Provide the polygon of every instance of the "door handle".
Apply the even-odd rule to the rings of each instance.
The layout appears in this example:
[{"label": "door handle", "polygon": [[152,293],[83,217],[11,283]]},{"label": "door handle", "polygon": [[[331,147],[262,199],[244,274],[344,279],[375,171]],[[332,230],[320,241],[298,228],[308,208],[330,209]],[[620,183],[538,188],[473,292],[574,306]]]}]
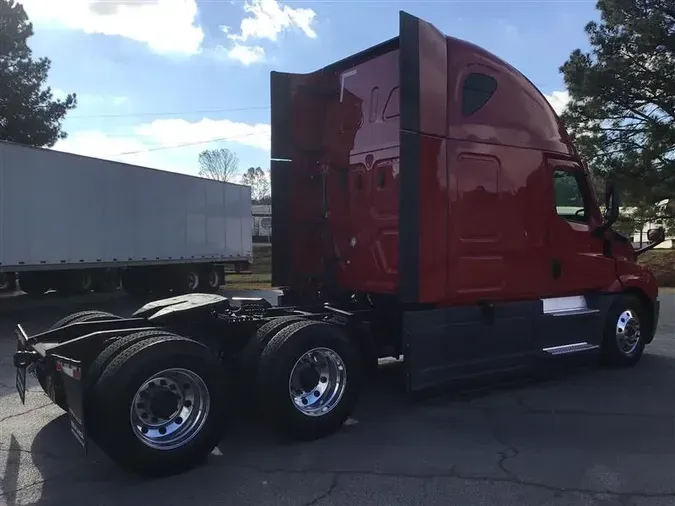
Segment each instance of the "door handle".
[{"label": "door handle", "polygon": [[562,273],[562,264],[560,260],[558,259],[553,259],[551,262],[551,267],[552,275],[554,279],[559,279]]}]

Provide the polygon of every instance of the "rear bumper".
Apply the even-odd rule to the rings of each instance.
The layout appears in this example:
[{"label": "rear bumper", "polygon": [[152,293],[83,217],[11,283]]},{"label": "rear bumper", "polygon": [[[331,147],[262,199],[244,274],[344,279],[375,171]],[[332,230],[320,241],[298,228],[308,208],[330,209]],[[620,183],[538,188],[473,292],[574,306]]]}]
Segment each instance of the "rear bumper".
[{"label": "rear bumper", "polygon": [[84,423],[83,395],[81,379],[82,375],[81,363],[76,360],[55,354],[47,354],[42,347],[31,342],[21,326],[17,325],[15,332],[17,339],[17,350],[14,355],[13,360],[16,370],[16,389],[21,400],[25,405],[26,393],[26,382],[27,374],[31,373],[37,378],[44,391],[54,403],[59,404],[68,411],[70,422],[71,431],[80,444],[87,450],[87,438]]}]

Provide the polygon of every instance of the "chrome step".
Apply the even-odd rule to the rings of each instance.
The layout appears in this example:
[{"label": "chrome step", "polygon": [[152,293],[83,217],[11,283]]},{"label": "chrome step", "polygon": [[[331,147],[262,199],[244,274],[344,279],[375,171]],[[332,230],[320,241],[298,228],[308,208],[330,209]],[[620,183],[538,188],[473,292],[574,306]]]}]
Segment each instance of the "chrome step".
[{"label": "chrome step", "polygon": [[599,346],[595,345],[585,342],[578,342],[580,343],[575,343],[545,348],[541,350],[551,355],[561,355],[581,352],[583,351],[587,351],[599,348]]},{"label": "chrome step", "polygon": [[557,317],[566,316],[570,316],[587,315],[592,314],[599,313],[600,309],[582,308],[578,308],[576,309],[569,309],[554,311],[547,313],[548,315]]}]

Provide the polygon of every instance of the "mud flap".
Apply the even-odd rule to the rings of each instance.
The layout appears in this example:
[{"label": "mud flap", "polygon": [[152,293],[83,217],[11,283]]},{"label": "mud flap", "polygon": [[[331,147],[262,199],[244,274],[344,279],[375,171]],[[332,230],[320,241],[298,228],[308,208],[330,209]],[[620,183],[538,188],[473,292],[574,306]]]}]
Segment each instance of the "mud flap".
[{"label": "mud flap", "polygon": [[[16,364],[16,375],[15,386],[21,401],[25,406],[26,389],[27,365],[24,363]],[[26,337],[22,330],[17,331],[17,354],[25,352],[27,347],[27,342]]]},{"label": "mud flap", "polygon": [[85,425],[84,408],[84,395],[81,378],[82,373],[81,362],[76,360],[56,355],[52,355],[55,362],[57,372],[61,374],[66,400],[71,431],[79,443],[84,449],[86,454],[88,450],[88,439]]}]

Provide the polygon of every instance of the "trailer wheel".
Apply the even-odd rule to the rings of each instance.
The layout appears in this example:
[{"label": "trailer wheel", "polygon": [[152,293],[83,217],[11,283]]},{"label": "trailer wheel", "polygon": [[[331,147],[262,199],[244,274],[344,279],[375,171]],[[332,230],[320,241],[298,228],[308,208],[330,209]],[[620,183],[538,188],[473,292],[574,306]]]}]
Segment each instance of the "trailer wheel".
[{"label": "trailer wheel", "polygon": [[96,384],[90,397],[92,404],[89,419],[94,426],[92,436],[101,448],[116,462],[125,469],[144,475],[163,476],[182,472],[193,467],[205,459],[219,442],[226,424],[225,409],[228,403],[229,386],[221,364],[207,347],[195,341],[183,337],[157,336],[136,343],[123,350],[107,366]]},{"label": "trailer wheel", "polygon": [[64,296],[86,293],[91,292],[94,282],[92,274],[87,270],[72,270],[70,271],[62,271],[55,276],[54,288]]},{"label": "trailer wheel", "polygon": [[199,269],[195,267],[190,267],[185,269],[178,269],[176,273],[175,272],[176,278],[175,288],[180,293],[196,293],[200,292],[201,288],[205,284],[201,273]]},{"label": "trailer wheel", "polygon": [[20,274],[19,275],[19,286],[22,291],[31,296],[39,296],[44,295],[46,291],[50,288],[47,277],[44,272],[25,272]]},{"label": "trailer wheel", "polygon": [[608,313],[601,349],[602,353],[602,362],[611,367],[628,367],[637,364],[643,355],[645,344],[644,336],[648,335],[648,321],[642,303],[636,296],[626,294],[620,297],[613,305]]},{"label": "trailer wheel", "polygon": [[204,270],[204,289],[210,293],[216,293],[224,282],[221,272],[222,270],[214,266],[210,268]]},{"label": "trailer wheel", "polygon": [[[55,404],[65,411],[67,411],[67,403],[63,389],[61,385],[55,383],[53,377],[48,375],[43,367],[38,363],[35,369],[35,376],[44,392],[49,395],[51,390]],[[105,320],[108,319],[120,319],[120,316],[105,312],[93,310],[88,310],[71,314],[58,321],[48,329],[53,330],[72,324],[81,322]]]},{"label": "trailer wheel", "polygon": [[[307,320],[299,316],[286,316],[273,319],[259,327],[254,335],[247,342],[238,359],[239,377],[240,382],[244,385],[255,385],[260,358],[263,351],[271,340],[274,337],[284,328],[294,323]],[[248,396],[243,401],[249,401]]]},{"label": "trailer wheel", "polygon": [[14,272],[7,272],[3,273],[0,273],[0,292],[6,292],[13,291],[17,288],[16,275]]},{"label": "trailer wheel", "polygon": [[340,429],[353,410],[361,387],[362,369],[360,358],[357,351],[340,329],[324,322],[312,321],[302,321],[287,326],[273,337],[261,355],[257,377],[258,403],[278,430],[298,440],[313,440],[333,433]]}]

